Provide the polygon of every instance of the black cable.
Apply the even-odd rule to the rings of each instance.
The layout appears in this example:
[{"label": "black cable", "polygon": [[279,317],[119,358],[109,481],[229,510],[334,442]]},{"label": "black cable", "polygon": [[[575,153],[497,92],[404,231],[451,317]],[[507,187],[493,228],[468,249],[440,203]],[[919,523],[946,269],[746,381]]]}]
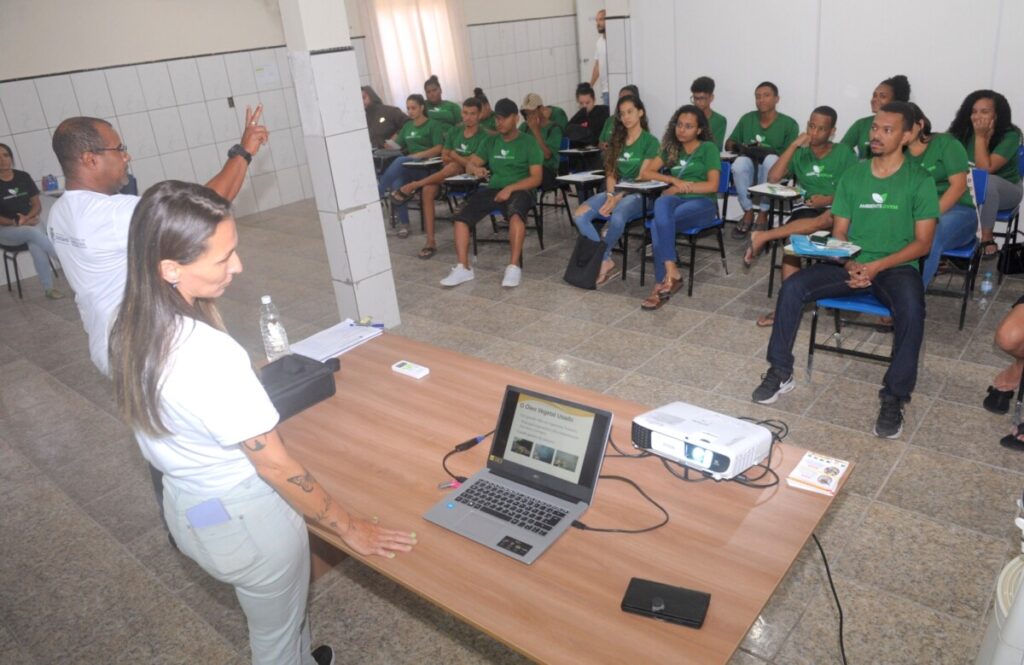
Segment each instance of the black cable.
[{"label": "black cable", "polygon": [[[700,475],[696,478],[691,478],[690,475],[691,468],[679,462],[665,458],[661,458],[661,462],[667,471],[678,479],[688,482],[701,482],[713,479],[710,475],[698,470],[693,470]],[[682,476],[672,468],[672,465],[679,466],[684,470]]]},{"label": "black cable", "polygon": [[619,449],[613,439],[609,435],[609,443],[616,453],[610,454],[606,454],[605,457],[640,458],[648,457],[653,454],[648,451],[644,451],[634,454],[628,454]]},{"label": "black cable", "polygon": [[618,480],[630,484],[650,503],[656,507],[662,514],[664,518],[660,523],[652,526],[639,529],[630,529],[608,528],[591,527],[577,520],[572,522],[572,526],[578,529],[596,532],[612,533],[635,534],[643,533],[652,531],[662,527],[669,522],[670,517],[667,510],[650,497],[637,483],[630,479],[622,476],[614,475],[600,475],[599,479]]},{"label": "black cable", "polygon": [[451,472],[447,466],[447,461],[452,455],[466,451],[474,447],[483,441],[488,437],[493,434],[495,430],[489,432],[469,439],[457,445],[442,458],[442,466],[445,472],[454,480],[460,483],[466,482],[467,478],[463,476],[459,476]]},{"label": "black cable", "polygon": [[839,643],[842,661],[844,665],[847,665],[844,640],[844,617],[842,607],[834,583],[827,558],[822,546],[816,534],[812,533],[812,537],[822,557],[828,580],[838,610],[839,618]]}]

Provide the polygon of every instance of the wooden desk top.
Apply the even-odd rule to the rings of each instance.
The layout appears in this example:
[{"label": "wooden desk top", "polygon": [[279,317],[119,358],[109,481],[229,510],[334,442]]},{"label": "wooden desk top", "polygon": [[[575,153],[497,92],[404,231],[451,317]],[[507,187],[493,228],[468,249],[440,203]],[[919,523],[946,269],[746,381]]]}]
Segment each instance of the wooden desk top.
[{"label": "wooden desk top", "polygon": [[[624,450],[630,447],[631,418],[647,409],[641,405],[531,375],[387,333],[342,356],[336,396],[283,423],[279,428],[291,453],[307,466],[333,496],[358,515],[377,516],[388,526],[415,531],[420,539],[414,552],[393,559],[365,558],[366,564],[529,657],[545,663],[725,663],[732,655],[830,504],[831,498],[789,488],[784,481],[770,490],[754,490],[730,483],[685,483],[668,474],[657,459],[607,458],[602,473],[628,476],[670,511],[670,524],[654,532],[634,535],[569,531],[530,567],[423,520],[421,515],[445,494],[436,485],[446,479],[440,458],[456,444],[494,428],[505,385],[510,383],[611,410],[614,414],[613,439]],[[713,596],[703,628],[696,630],[622,612],[619,604],[631,576],[707,591]],[[593,505],[581,520],[593,527],[637,528],[657,523],[661,515],[623,482],[600,480]],[[489,440],[448,460],[454,473],[468,475],[485,466]],[[803,449],[777,445],[773,467],[783,479],[801,458]],[[418,381],[392,372],[390,366],[401,358],[430,367],[430,375]],[[317,530],[317,534],[344,550],[339,539]]]}]

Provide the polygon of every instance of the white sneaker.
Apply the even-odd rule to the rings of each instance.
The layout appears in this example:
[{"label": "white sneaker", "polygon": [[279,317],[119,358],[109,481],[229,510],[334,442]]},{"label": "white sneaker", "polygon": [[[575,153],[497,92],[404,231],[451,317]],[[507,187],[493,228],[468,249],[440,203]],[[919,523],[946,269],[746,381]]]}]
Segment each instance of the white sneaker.
[{"label": "white sneaker", "polygon": [[506,267],[501,285],[508,288],[520,286],[522,270],[518,266],[510,264]]},{"label": "white sneaker", "polygon": [[472,280],[475,278],[474,271],[470,268],[468,269],[460,264],[456,264],[447,276],[439,281],[442,286],[453,287]]}]

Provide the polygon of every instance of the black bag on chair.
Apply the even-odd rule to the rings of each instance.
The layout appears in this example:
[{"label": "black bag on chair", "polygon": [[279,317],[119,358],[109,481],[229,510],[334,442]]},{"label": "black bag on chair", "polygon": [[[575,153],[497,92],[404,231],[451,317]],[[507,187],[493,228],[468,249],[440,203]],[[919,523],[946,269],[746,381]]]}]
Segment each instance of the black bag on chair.
[{"label": "black bag on chair", "polygon": [[579,288],[592,290],[596,289],[596,282],[607,246],[604,241],[593,241],[581,235],[578,238],[564,275],[564,281]]},{"label": "black bag on chair", "polygon": [[1024,244],[1016,243],[1008,243],[999,251],[998,266],[998,270],[1003,274],[1020,274],[1024,273]]}]

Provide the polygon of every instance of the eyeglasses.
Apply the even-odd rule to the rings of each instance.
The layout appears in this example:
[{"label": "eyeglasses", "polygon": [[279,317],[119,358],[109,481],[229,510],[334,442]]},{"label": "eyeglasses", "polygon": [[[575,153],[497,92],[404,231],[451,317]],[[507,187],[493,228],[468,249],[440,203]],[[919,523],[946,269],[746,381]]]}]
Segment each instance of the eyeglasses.
[{"label": "eyeglasses", "polygon": [[96,148],[89,151],[91,152],[116,151],[122,153],[127,153],[128,149],[125,144],[120,144],[115,147],[110,147]]},{"label": "eyeglasses", "polygon": [[693,103],[701,102],[705,102],[709,100],[709,96],[699,95],[692,95],[689,100]]}]

